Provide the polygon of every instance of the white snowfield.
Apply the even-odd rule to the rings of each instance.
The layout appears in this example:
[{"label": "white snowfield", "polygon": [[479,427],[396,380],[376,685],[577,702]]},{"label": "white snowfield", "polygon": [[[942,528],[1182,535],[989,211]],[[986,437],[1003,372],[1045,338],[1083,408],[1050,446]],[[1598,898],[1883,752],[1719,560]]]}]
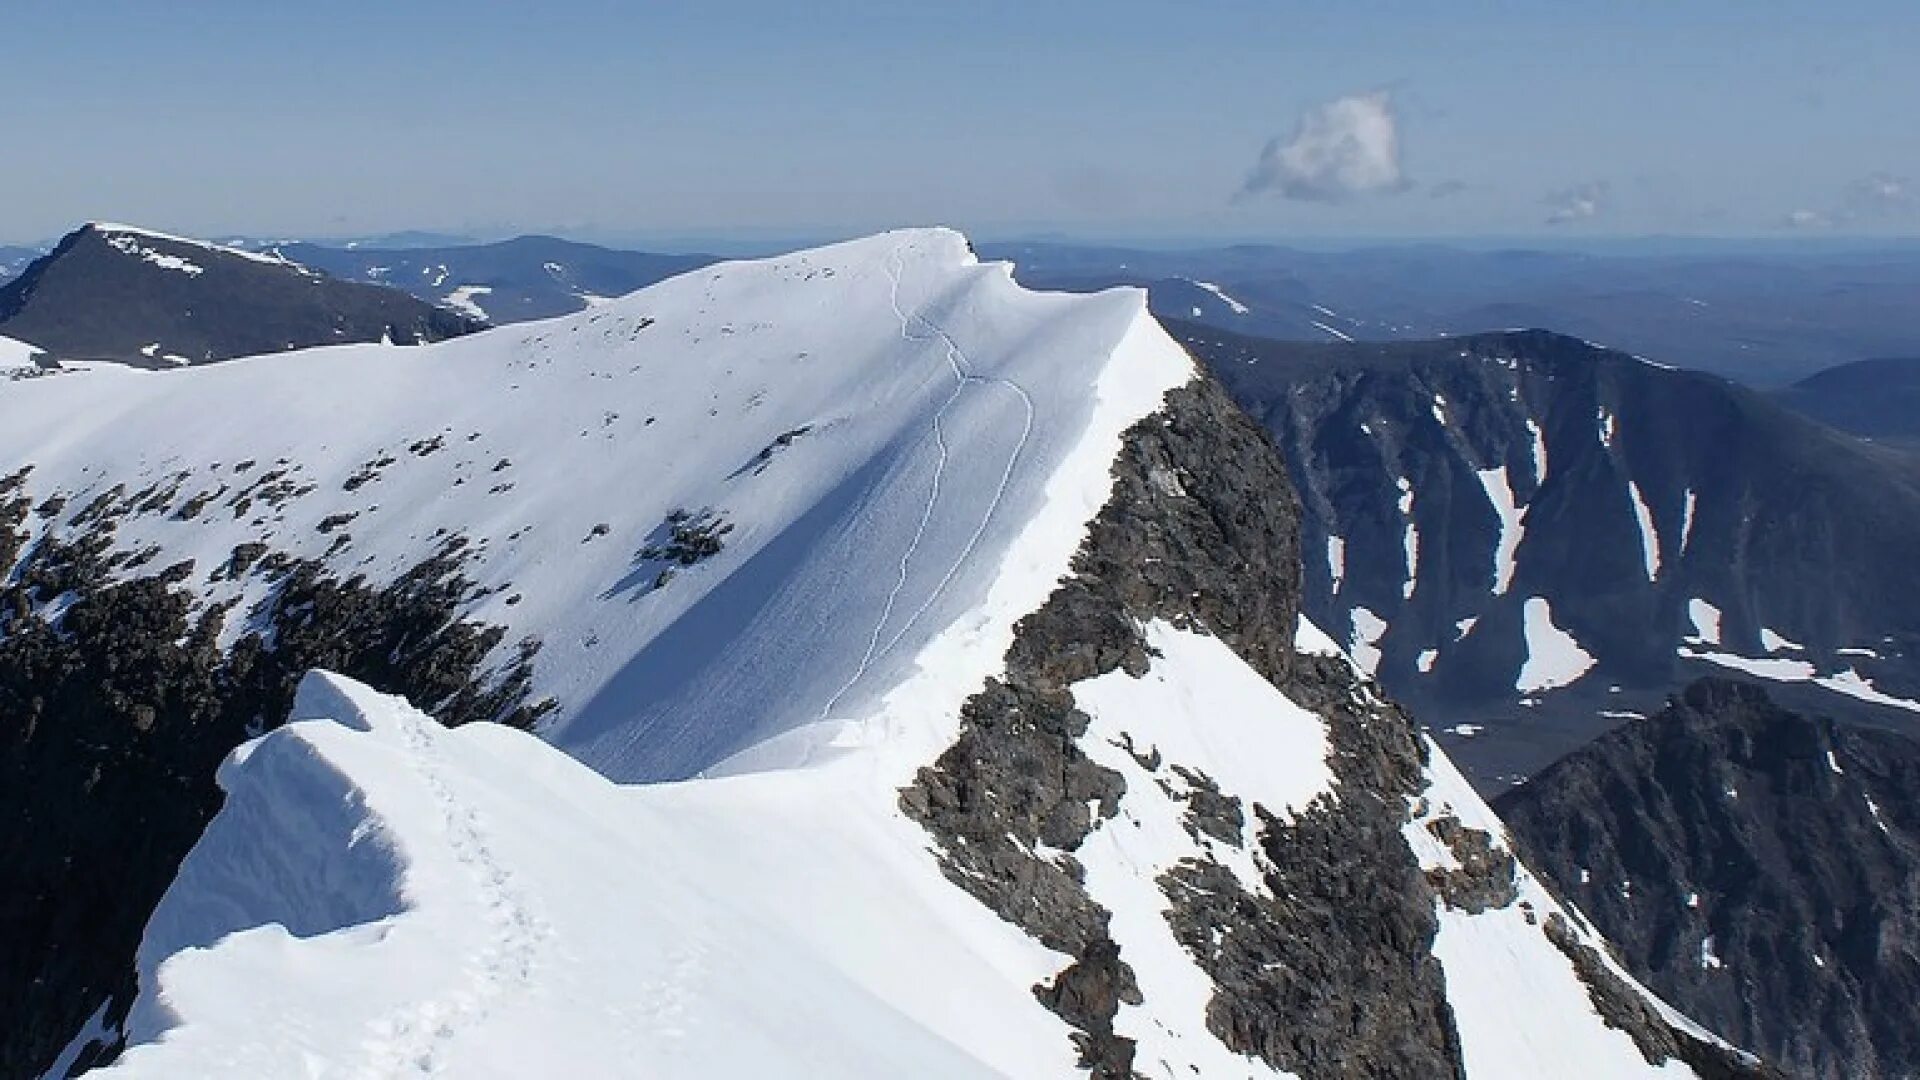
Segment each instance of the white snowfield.
[{"label": "white snowfield", "polygon": [[[130,1048],[108,1075],[130,1077],[393,1077],[1080,1076],[1067,1029],[1030,992],[1066,965],[943,878],[923,832],[897,809],[898,748],[877,745],[788,768],[670,783],[618,786],[533,737],[489,724],[446,730],[402,701],[318,672],[303,682],[291,724],[235,751],[220,772],[228,800],[151,919],[140,953],[142,995],[129,1022]],[[1173,937],[1155,877],[1181,859],[1216,860],[1258,892],[1264,856],[1186,831],[1183,804],[1119,744],[1185,764],[1284,816],[1335,790],[1324,721],[1287,700],[1216,639],[1154,623],[1147,634],[1159,653],[1145,679],[1110,673],[1074,687],[1093,720],[1084,747],[1127,780],[1119,815],[1097,828],[1075,854],[1145,997],[1115,1018],[1118,1031],[1139,1041],[1136,1063],[1147,1075],[1286,1076],[1227,1048],[1205,1026],[1212,983]],[[1519,904],[1470,915],[1440,907],[1439,957],[1470,1076],[1688,1076],[1677,1062],[1649,1068],[1626,1035],[1602,1022],[1569,962],[1544,937],[1537,922],[1562,909],[1522,868]],[[1427,809],[1404,833],[1424,867],[1454,865],[1423,824],[1445,812],[1506,842],[1497,820],[1432,743]],[[1315,628],[1302,625],[1302,648],[1334,648]]]},{"label": "white snowfield", "polygon": [[[177,499],[228,489],[192,521],[163,512],[121,521],[119,542],[196,560],[196,583],[210,602],[243,592],[243,612],[266,585],[208,580],[238,543],[257,540],[293,555],[319,557],[345,535],[330,564],[382,583],[420,561],[456,532],[482,553],[468,572],[488,594],[467,613],[507,629],[501,660],[523,635],[542,638],[533,694],[558,701],[549,736],[616,779],[685,778],[769,736],[804,724],[871,715],[877,694],[898,684],[936,633],[982,607],[998,579],[1027,581],[1008,619],[1031,610],[1065,568],[1085,521],[1104,498],[1120,432],[1193,374],[1192,362],[1149,315],[1137,289],[1082,296],[1031,293],[1014,284],[1006,264],[980,265],[959,233],[918,229],[692,273],[573,316],[421,346],[347,345],[159,373],[100,365],[74,375],[9,384],[0,396],[0,459],[34,464],[29,491],[70,495],[59,529],[114,480],[130,491],[186,473]],[[673,512],[709,513],[729,530],[717,555],[686,568],[638,554],[665,541]],[[281,468],[312,493],[238,516],[227,503],[266,470]],[[318,526],[343,513],[356,516],[325,533]],[[981,626],[983,656],[1000,637]]]},{"label": "white snowfield", "polygon": [[620,787],[529,736],[486,724],[448,731],[406,705],[337,677],[314,674],[302,686],[295,723],[235,752],[220,774],[229,799],[154,915],[142,945],[143,994],[130,1021],[131,1048],[108,1075],[132,1077],[395,1077],[1072,1076],[1075,1056],[1064,1027],[1028,990],[1065,964],[945,880],[918,829],[896,812],[889,783],[865,758],[731,779]]},{"label": "white snowfield", "polygon": [[[1107,497],[1124,432],[1194,374],[1191,361],[1146,314],[1141,293],[1037,296],[975,260],[957,233],[900,232],[771,260],[702,270],[572,317],[408,350],[359,345],[157,374],[101,368],[0,393],[0,451],[36,464],[32,485],[85,486],[102,472],[193,473],[182,498],[243,457],[294,462],[317,490],[257,526],[248,516],[129,518],[120,535],[213,565],[238,541],[269,533],[311,556],[333,541],[312,527],[327,514],[357,512],[340,564],[390,576],[432,549],[436,528],[467,529],[484,549],[472,572],[497,592],[475,614],[545,638],[535,685],[561,702],[545,740],[486,724],[446,731],[402,701],[320,672],[303,681],[291,723],[236,750],[219,774],[228,799],[148,923],[127,1053],[109,1074],[130,1077],[1080,1076],[1069,1028],[1032,993],[1068,964],[945,879],[928,833],[900,811],[898,790],[956,738],[960,705],[1000,670],[1017,622],[1050,595]],[[1146,1075],[1281,1076],[1228,1049],[1205,1026],[1211,981],[1173,937],[1156,877],[1181,859],[1217,860],[1249,890],[1266,889],[1257,848],[1190,834],[1172,773],[1142,764],[1158,754],[1283,817],[1338,794],[1325,720],[1290,701],[1217,639],[1157,622],[1143,628],[1156,653],[1144,678],[1112,672],[1072,688],[1091,725],[1080,746],[1128,781],[1120,806],[1074,853],[1145,998],[1115,1017]],[[1613,1077],[1652,1074],[1626,1036],[1601,1022],[1564,956],[1513,907],[1467,918],[1443,909],[1437,950],[1472,1074]],[[721,552],[654,587],[663,566],[635,562],[635,548],[682,507],[732,523]],[[1493,830],[1492,814],[1433,746],[1428,803]],[[1450,857],[1416,821],[1404,835],[1428,866]],[[352,492],[341,482],[381,453],[396,460]],[[1300,648],[1338,652],[1327,635],[1303,622]],[[1553,902],[1527,877],[1522,892],[1543,915]],[[422,457],[407,446],[439,434],[445,447]]]},{"label": "white snowfield", "polygon": [[0,380],[31,370],[34,366],[31,359],[41,351],[35,346],[10,338],[0,336]]}]

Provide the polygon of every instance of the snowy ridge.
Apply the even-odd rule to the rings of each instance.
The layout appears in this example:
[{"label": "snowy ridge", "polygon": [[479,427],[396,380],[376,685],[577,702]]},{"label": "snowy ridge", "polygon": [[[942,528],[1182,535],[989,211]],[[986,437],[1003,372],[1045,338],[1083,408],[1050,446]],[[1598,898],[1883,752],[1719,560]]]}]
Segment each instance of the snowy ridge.
[{"label": "snowy ridge", "polygon": [[[919,828],[899,812],[888,747],[811,759],[806,766],[672,784],[617,786],[528,735],[484,724],[447,731],[403,702],[319,672],[304,681],[291,724],[237,750],[220,772],[228,805],[189,858],[147,930],[130,1049],[108,1076],[282,1076],[289,1060],[345,1075],[602,1075],[1077,1076],[1066,1026],[1030,992],[1064,963],[943,878]],[[1146,630],[1158,656],[1142,679],[1111,672],[1073,688],[1092,720],[1083,744],[1128,780],[1119,811],[1074,852],[1137,976],[1144,1003],[1122,1007],[1115,1029],[1138,1040],[1140,1065],[1175,1075],[1286,1076],[1263,1062],[1229,1051],[1206,1025],[1213,984],[1173,934],[1159,878],[1178,862],[1216,862],[1252,893],[1266,888],[1251,823],[1236,844],[1192,830],[1183,788],[1202,781],[1282,815],[1335,798],[1325,720],[1289,701],[1215,638],[1157,623]],[[1547,917],[1567,913],[1581,943],[1599,948],[1582,923],[1517,866],[1514,901],[1472,914],[1441,905],[1436,944],[1468,1075],[1690,1075],[1676,1060],[1649,1067],[1628,1036],[1602,1020],[1577,970],[1540,929]],[[1508,845],[1498,821],[1431,742],[1426,787],[1403,836],[1428,871],[1458,870],[1460,862],[1429,826],[1444,815]],[[1333,644],[1303,619],[1298,647],[1325,653]],[[1710,1039],[1627,980],[1669,1023]]]},{"label": "snowy ridge", "polygon": [[[202,271],[182,258],[153,251],[138,244],[140,239],[161,241],[171,245],[179,245],[275,266],[298,268],[307,273],[311,272],[275,252],[264,253],[226,246],[114,222],[92,221],[87,226],[99,233],[118,249],[154,261],[165,268],[176,269],[196,275]],[[116,239],[132,243],[115,243]]]},{"label": "snowy ridge", "polygon": [[[1001,265],[980,265],[958,233],[921,229],[691,273],[576,315],[411,348],[358,344],[161,373],[102,367],[13,385],[0,403],[0,454],[31,464],[34,497],[65,496],[67,509],[36,526],[58,534],[113,483],[178,489],[164,507],[118,521],[119,543],[195,562],[194,585],[207,604],[238,598],[243,612],[270,587],[260,574],[214,579],[237,545],[253,543],[388,582],[459,534],[476,554],[466,570],[483,593],[466,614],[506,629],[501,658],[525,635],[542,639],[532,693],[557,702],[548,735],[609,774],[631,779],[689,776],[772,735],[821,720],[866,716],[940,630],[976,608],[1008,567],[1048,565],[1050,586],[1104,495],[1118,433],[1191,375],[1192,363],[1150,318],[1136,290],[1076,296],[1027,293]],[[1049,485],[1071,460],[1085,473],[1047,565],[1013,544],[1053,497]],[[663,559],[677,513],[717,534],[719,550]],[[825,610],[883,612],[880,620],[795,634]],[[257,497],[265,475],[291,494],[271,504]]]},{"label": "snowy ridge", "polygon": [[[1025,989],[1054,967],[1047,953],[948,884],[866,772],[853,764],[685,784],[620,788],[523,734],[483,725],[448,732],[406,705],[335,677],[314,674],[303,686],[298,722],[243,748],[222,771],[230,803],[192,855],[150,926],[142,959],[162,990],[144,994],[133,1018],[133,1046],[109,1075],[266,1077],[303,1058],[344,1075],[766,1075],[1064,1075],[1071,1071],[1071,1043]],[[271,872],[261,888],[235,889],[263,856],[309,872],[326,890]]]}]

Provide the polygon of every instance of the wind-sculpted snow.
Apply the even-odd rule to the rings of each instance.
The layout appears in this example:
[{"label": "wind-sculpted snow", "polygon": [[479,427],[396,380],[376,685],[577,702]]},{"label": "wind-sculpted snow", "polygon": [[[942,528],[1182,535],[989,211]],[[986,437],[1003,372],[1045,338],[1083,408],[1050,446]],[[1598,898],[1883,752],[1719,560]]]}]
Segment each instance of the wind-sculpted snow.
[{"label": "wind-sculpted snow", "polygon": [[[1018,529],[1043,501],[1046,482],[1079,443],[1100,397],[1115,392],[1103,373],[1127,343],[1156,356],[1137,414],[1152,409],[1154,393],[1185,378],[1190,364],[1147,317],[1139,293],[1050,296],[1019,289],[1002,266],[978,264],[957,233],[901,232],[765,261],[710,267],[573,316],[421,347],[347,346],[159,374],[105,367],[13,385],[0,398],[0,459],[34,464],[34,496],[65,501],[40,527],[56,532],[114,483],[172,494],[118,526],[121,544],[193,561],[208,603],[260,586],[212,577],[240,545],[258,543],[381,579],[396,573],[450,532],[468,536],[478,553],[470,572],[486,594],[468,614],[544,641],[533,692],[558,703],[548,735],[609,774],[627,778],[686,777],[769,735],[805,723],[858,716],[899,679],[934,634],[980,602]],[[674,511],[707,511],[731,527],[711,556],[668,573],[644,554],[649,538]]]},{"label": "wind-sculpted snow", "polygon": [[[620,788],[524,734],[486,725],[446,731],[403,702],[319,673],[303,685],[298,721],[242,749],[222,771],[230,803],[188,862],[148,931],[132,1046],[109,1076],[281,1077],[299,1060],[336,1075],[403,1076],[1067,1075],[1072,1057],[1061,1026],[1025,989],[1053,966],[1047,952],[946,884],[866,762],[689,784]],[[262,861],[331,874],[326,901],[308,900],[304,881],[275,872],[241,888],[234,870]]]}]

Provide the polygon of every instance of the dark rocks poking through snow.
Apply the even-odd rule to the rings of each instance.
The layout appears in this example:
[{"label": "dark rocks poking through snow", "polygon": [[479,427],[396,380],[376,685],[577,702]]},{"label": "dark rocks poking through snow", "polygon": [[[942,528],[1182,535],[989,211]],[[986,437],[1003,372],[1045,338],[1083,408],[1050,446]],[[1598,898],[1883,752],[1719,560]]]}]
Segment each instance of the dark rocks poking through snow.
[{"label": "dark rocks poking through snow", "polygon": [[[133,959],[145,919],[220,803],[214,768],[234,746],[286,716],[298,677],[313,666],[340,671],[421,703],[450,725],[488,719],[529,726],[543,707],[528,700],[534,642],[525,643],[499,671],[486,663],[505,631],[460,617],[475,588],[463,575],[464,543],[456,539],[388,585],[337,577],[323,565],[243,544],[221,570],[225,578],[262,573],[273,586],[230,648],[221,645],[229,607],[199,605],[188,587],[191,563],[127,577],[132,555],[114,542],[115,508],[109,504],[74,530],[31,538],[23,528],[31,505],[24,469],[0,484],[0,623],[0,818],[9,824],[0,842],[0,1016],[0,1076],[38,1076],[98,1008],[116,1026],[133,999]],[[102,1061],[114,1048],[97,1045],[82,1055],[81,1065]]]},{"label": "dark rocks poking through snow", "polygon": [[1920,744],[1898,735],[1804,717],[1775,705],[1759,686],[1702,679],[1653,718],[1628,724],[1583,748],[1494,802],[1527,864],[1584,913],[1638,979],[1699,1022],[1800,1076],[1830,1080],[1920,1076],[1920,1028],[1914,1024],[1914,1002],[1920,1001]]},{"label": "dark rocks poking through snow", "polygon": [[[679,571],[702,562],[723,550],[725,538],[735,527],[712,508],[697,510],[676,509],[651,531],[634,557],[634,564],[625,577],[607,592],[607,597],[627,592],[636,597],[666,586]],[[597,526],[587,540],[606,534]]]},{"label": "dark rocks poking through snow", "polygon": [[1615,973],[1592,947],[1581,942],[1559,913],[1549,914],[1544,927],[1545,936],[1569,959],[1588,991],[1593,1008],[1609,1026],[1628,1033],[1649,1065],[1658,1066],[1671,1059],[1683,1060],[1703,1080],[1734,1080],[1739,1077],[1760,1080],[1785,1080],[1786,1074],[1670,1026],[1651,1003]]},{"label": "dark rocks poking through snow", "polygon": [[[1299,597],[1298,517],[1280,461],[1265,437],[1209,379],[1170,393],[1165,410],[1133,427],[1115,467],[1114,495],[1093,523],[1070,576],[1041,609],[1020,622],[1004,676],[965,704],[959,740],[902,793],[902,807],[938,839],[947,876],[1008,920],[1075,959],[1053,982],[1035,988],[1041,1000],[1075,1027],[1083,1062],[1098,1077],[1125,1077],[1133,1071],[1134,1044],[1112,1030],[1118,1005],[1140,997],[1132,972],[1107,931],[1109,915],[1087,892],[1072,856],[1049,860],[1032,854],[1036,843],[1072,852],[1098,823],[1117,812],[1123,778],[1091,761],[1076,743],[1089,722],[1073,705],[1072,684],[1115,669],[1143,675],[1151,663],[1140,625],[1155,618],[1216,635],[1268,678],[1316,709],[1353,696],[1343,663],[1293,654]],[[1335,717],[1335,755],[1343,798],[1339,809],[1323,804],[1286,827],[1257,807],[1280,901],[1248,895],[1230,876],[1190,863],[1161,883],[1170,898],[1174,930],[1218,984],[1208,1024],[1229,1047],[1309,1076],[1457,1076],[1458,1052],[1431,943],[1436,927],[1432,898],[1399,831],[1422,776],[1421,745],[1410,722],[1380,723],[1351,712],[1351,724]],[[1214,833],[1245,811],[1226,792],[1188,780],[1204,797],[1190,803],[1190,827]]]}]

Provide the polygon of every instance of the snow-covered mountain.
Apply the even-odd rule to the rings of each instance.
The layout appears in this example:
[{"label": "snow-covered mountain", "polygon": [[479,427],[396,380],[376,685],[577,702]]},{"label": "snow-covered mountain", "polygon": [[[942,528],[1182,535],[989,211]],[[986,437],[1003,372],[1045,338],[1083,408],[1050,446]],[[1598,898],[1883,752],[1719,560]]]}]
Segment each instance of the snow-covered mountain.
[{"label": "snow-covered mountain", "polygon": [[399,248],[364,244],[350,246],[304,243],[272,245],[266,250],[340,278],[400,288],[420,298],[497,325],[541,319],[578,311],[713,262],[711,256],[618,250],[547,236],[524,236],[500,242],[414,245]]},{"label": "snow-covered mountain", "polygon": [[335,279],[276,256],[238,250],[122,225],[91,223],[76,230],[0,289],[0,334],[35,344],[59,360],[111,360],[148,367],[176,366],[329,344],[388,340],[408,344],[445,339],[477,329],[483,322],[435,307],[399,291]]},{"label": "snow-covered mountain", "polygon": [[1265,437],[1149,315],[1141,294],[1037,295],[948,232],[930,229],[700,270],[577,315],[413,348],[360,344],[160,373],[88,364],[0,391],[0,562],[13,567],[0,609],[0,712],[10,727],[0,793],[11,822],[4,964],[8,1070],[91,1065],[122,1036],[126,1075],[721,1075],[774,1072],[849,1075],[1764,1075],[1641,990],[1510,854],[1499,823],[1433,743],[1300,614],[1300,523],[1281,460]]},{"label": "snow-covered mountain", "polygon": [[1920,1071],[1920,1037],[1911,1008],[1920,992],[1920,744],[1901,735],[1797,715],[1772,704],[1760,686],[1709,679],[1692,685],[1661,713],[1610,732],[1494,803],[1529,861],[1594,920],[1630,966],[1665,995],[1801,1076],[1826,1080],[1894,1080]]},{"label": "snow-covered mountain", "polygon": [[1822,427],[1745,388],[1550,333],[1513,332],[1420,343],[1307,346],[1247,339],[1188,324],[1174,329],[1278,440],[1304,504],[1306,611],[1338,636],[1395,697],[1410,704],[1484,785],[1524,777],[1618,721],[1658,711],[1668,694],[1703,674],[1736,672],[1775,683],[1784,702],[1909,730],[1920,729],[1920,580],[1907,569],[1920,534],[1920,474],[1909,456]]}]

